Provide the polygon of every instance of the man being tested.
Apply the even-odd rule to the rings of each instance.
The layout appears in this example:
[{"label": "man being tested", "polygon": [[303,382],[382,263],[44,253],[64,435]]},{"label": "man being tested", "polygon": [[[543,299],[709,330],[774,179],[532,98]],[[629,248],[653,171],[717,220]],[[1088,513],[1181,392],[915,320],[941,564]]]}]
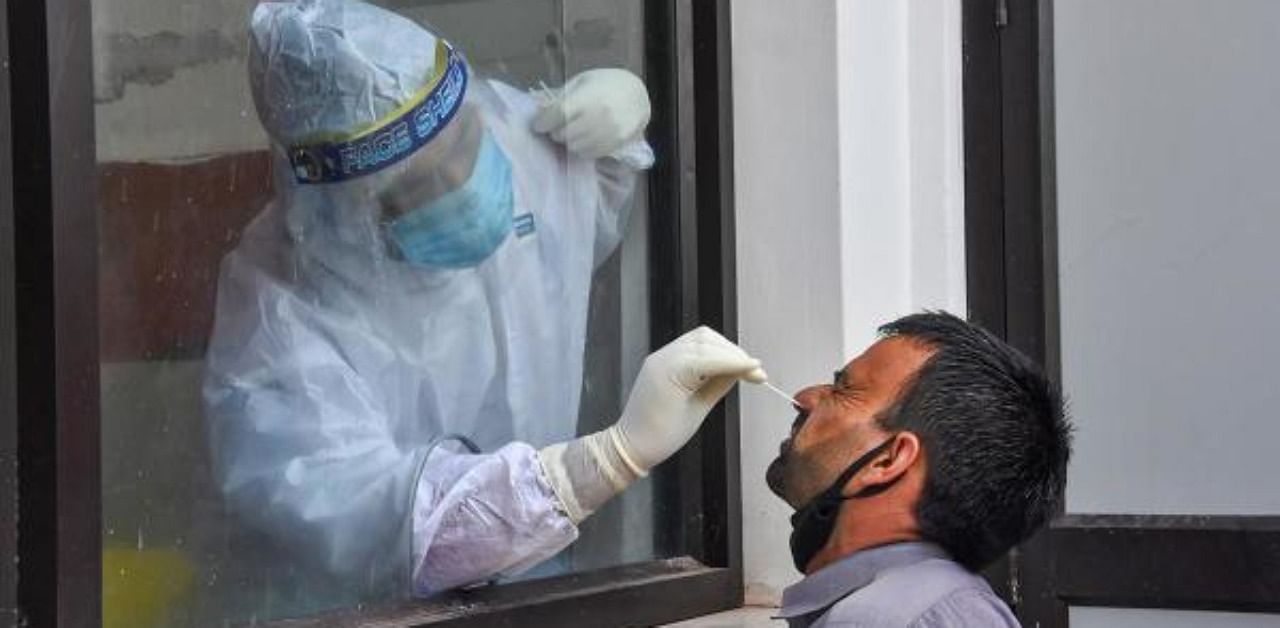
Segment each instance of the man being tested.
[{"label": "man being tested", "polygon": [[835,373],[833,383],[806,388],[796,396],[798,416],[766,478],[771,489],[796,509],[790,546],[796,567],[807,577],[785,591],[781,615],[794,627],[928,628],[1018,626],[1016,619],[976,572],[1041,527],[1051,516],[1063,492],[1070,447],[1070,429],[1059,394],[1034,363],[986,331],[945,313],[926,313],[905,317],[881,327],[882,339]]},{"label": "man being tested", "polygon": [[[250,80],[260,118],[277,147],[276,199],[246,230],[238,247],[223,260],[215,327],[207,359],[204,391],[217,485],[234,513],[275,543],[368,597],[407,592],[423,595],[519,572],[557,553],[576,538],[578,524],[601,504],[678,450],[739,377],[762,379],[759,363],[710,329],[697,329],[647,359],[618,424],[575,440],[592,269],[618,244],[636,174],[654,161],[642,133],[649,116],[647,90],[636,75],[617,69],[587,70],[547,100],[472,74],[464,56],[440,37],[395,13],[354,0],[297,0],[257,4],[250,22]],[[459,454],[437,445],[452,438],[484,453]]]}]

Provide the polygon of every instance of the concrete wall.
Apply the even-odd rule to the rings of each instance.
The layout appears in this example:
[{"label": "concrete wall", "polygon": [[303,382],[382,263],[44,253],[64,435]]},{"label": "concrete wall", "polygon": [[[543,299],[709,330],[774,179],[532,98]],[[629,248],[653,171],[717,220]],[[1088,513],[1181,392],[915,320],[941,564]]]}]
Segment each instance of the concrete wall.
[{"label": "concrete wall", "polygon": [[[161,11],[152,0],[98,0],[92,3],[98,157],[103,161],[177,161],[265,149],[268,141],[256,117],[246,78],[247,24],[256,0],[170,0]],[[568,72],[600,65],[643,68],[642,6],[639,0],[488,0],[481,2],[442,2],[423,0],[380,0],[373,3],[386,5],[419,22],[430,24],[466,53],[474,68],[483,76],[499,78],[519,87],[531,87],[541,80],[558,86]]]},{"label": "concrete wall", "polygon": [[173,0],[162,11],[146,0],[107,0],[92,2],[94,47],[97,150],[100,161],[176,160],[266,148],[266,137],[259,126],[248,90],[245,71],[246,25],[254,0]]},{"label": "concrete wall", "polygon": [[[749,351],[763,359],[776,384],[793,390],[830,377],[830,372],[871,343],[876,325],[924,306],[964,313],[964,274],[959,1],[837,0],[781,3],[770,0],[744,0],[733,4],[735,153],[740,339]],[[748,604],[776,605],[783,588],[798,579],[787,548],[790,509],[765,488],[763,476],[795,414],[781,399],[750,387],[742,393],[742,443],[745,570]]]}]

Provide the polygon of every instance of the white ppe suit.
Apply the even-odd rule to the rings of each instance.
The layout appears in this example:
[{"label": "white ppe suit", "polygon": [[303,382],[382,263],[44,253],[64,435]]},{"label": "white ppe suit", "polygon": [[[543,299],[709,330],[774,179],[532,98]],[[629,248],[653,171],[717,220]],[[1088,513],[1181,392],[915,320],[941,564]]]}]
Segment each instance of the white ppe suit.
[{"label": "white ppe suit", "polygon": [[[238,516],[334,573],[423,595],[525,568],[553,555],[576,538],[577,528],[552,490],[534,447],[571,439],[576,425],[592,271],[620,241],[637,172],[654,161],[650,147],[638,138],[599,160],[580,158],[530,129],[540,103],[521,90],[473,77],[464,101],[512,164],[515,230],[477,267],[435,271],[406,264],[390,253],[372,199],[403,170],[400,164],[350,182],[299,185],[285,155],[278,155],[275,171],[277,199],[245,230],[237,247],[223,260],[204,388],[216,482]],[[293,70],[279,33],[319,25],[346,42],[372,37],[403,58],[418,26],[358,2],[262,3],[254,15],[257,74]],[[381,62],[367,89],[388,101],[349,99],[339,107],[369,106],[366,124],[383,115],[411,90],[388,78],[398,70]],[[325,114],[289,104],[297,119],[281,121],[279,103],[255,83],[263,122],[278,141],[288,124],[324,132]],[[467,456],[432,445],[447,434],[464,434],[488,454]]]}]

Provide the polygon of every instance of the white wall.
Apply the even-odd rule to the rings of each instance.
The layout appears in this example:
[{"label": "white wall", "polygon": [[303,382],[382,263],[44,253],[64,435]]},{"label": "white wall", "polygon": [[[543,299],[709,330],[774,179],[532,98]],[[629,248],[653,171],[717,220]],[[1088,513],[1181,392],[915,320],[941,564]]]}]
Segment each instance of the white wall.
[{"label": "white wall", "polygon": [[[740,340],[749,351],[763,359],[776,384],[793,390],[821,380],[872,341],[876,325],[927,306],[964,313],[964,298],[959,1],[951,0],[816,0],[801,2],[742,0],[733,4],[733,64],[739,315]],[[784,587],[798,579],[787,549],[790,509],[767,490],[762,477],[793,417],[793,411],[778,398],[749,387],[742,396],[742,441],[745,572],[748,604],[776,605]]]}]

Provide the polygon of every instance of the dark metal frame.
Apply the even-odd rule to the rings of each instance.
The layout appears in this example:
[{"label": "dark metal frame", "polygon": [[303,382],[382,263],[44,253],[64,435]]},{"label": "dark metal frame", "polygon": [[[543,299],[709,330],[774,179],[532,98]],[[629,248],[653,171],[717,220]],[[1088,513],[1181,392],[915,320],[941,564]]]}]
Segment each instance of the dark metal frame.
[{"label": "dark metal frame", "polygon": [[[966,192],[967,281],[970,319],[997,333],[1043,365],[1060,381],[1054,141],[1052,0],[964,0],[964,101]],[[1262,612],[1280,612],[1280,517],[1069,514],[1062,516],[991,569],[987,575],[1027,626],[1067,627],[1069,605]]]},{"label": "dark metal frame", "polygon": [[1068,603],[1084,605],[1280,613],[1280,516],[1072,515],[1066,515],[1050,531],[1054,556],[1052,575],[1055,595]]},{"label": "dark metal frame", "polygon": [[16,431],[18,480],[16,496],[7,489],[2,499],[17,504],[17,608],[29,625],[94,625],[99,623],[100,539],[97,326],[97,221],[93,181],[95,167],[89,1],[69,0],[49,3],[6,2],[5,18],[8,29],[9,80],[4,86],[9,105],[10,170],[0,173],[12,187],[12,202],[5,226],[13,239],[13,327],[2,332],[13,336],[15,405],[3,420]]},{"label": "dark metal frame", "polygon": [[[16,412],[16,350],[14,287],[14,239],[11,229],[0,228],[0,557],[17,556],[17,501],[8,497],[17,493],[18,458]],[[0,623],[17,626],[19,618],[17,594],[18,565],[12,560],[0,560]],[[0,176],[0,225],[14,224],[12,179]],[[0,13],[0,84],[9,85],[10,57],[8,53],[7,15]],[[9,172],[11,165],[12,138],[8,124],[0,124],[0,172]],[[10,113],[8,89],[0,89],[0,120],[8,120]]]},{"label": "dark metal frame", "polygon": [[[101,611],[101,489],[99,485],[98,262],[90,16],[89,0],[50,0],[46,2],[8,2],[0,19],[0,43],[8,58],[8,74],[0,85],[0,111],[8,114],[0,126],[0,306],[0,527],[0,550],[20,561],[0,560],[0,612],[34,625],[97,625]],[[657,345],[700,323],[715,325],[733,338],[736,328],[731,152],[729,0],[646,0],[648,74],[654,106],[651,140],[660,158],[650,178],[650,206],[674,210],[650,212],[653,343]],[[696,440],[658,473],[659,491],[679,489],[680,501],[662,522],[659,550],[678,549],[682,557],[453,594],[428,604],[407,602],[357,614],[325,615],[280,625],[639,625],[669,622],[741,606],[742,594],[737,401],[732,397],[713,414]]]}]

